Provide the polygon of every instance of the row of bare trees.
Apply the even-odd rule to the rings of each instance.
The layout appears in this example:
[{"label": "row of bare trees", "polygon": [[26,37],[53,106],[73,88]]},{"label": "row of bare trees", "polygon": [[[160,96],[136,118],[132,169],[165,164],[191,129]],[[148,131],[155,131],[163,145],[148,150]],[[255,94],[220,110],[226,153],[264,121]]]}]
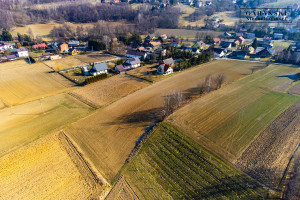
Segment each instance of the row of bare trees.
[{"label": "row of bare trees", "polygon": [[[164,100],[164,115],[167,116],[171,114],[176,110],[181,107],[189,101],[186,100],[190,98],[188,96],[184,94],[182,90],[180,90],[166,96]],[[207,75],[203,83],[199,84],[197,88],[198,93],[198,97],[204,94],[220,88],[224,83],[226,79],[226,77],[223,73],[219,73],[215,77],[211,75]]]}]

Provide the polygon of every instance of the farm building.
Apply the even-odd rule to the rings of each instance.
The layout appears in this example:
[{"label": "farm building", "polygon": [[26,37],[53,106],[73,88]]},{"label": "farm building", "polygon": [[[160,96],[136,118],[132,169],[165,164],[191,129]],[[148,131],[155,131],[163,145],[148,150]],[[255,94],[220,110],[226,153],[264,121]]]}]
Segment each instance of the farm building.
[{"label": "farm building", "polygon": [[171,65],[167,64],[160,64],[158,68],[157,69],[157,73],[165,75],[172,73],[173,73],[173,67],[172,69]]},{"label": "farm building", "polygon": [[257,48],[256,56],[262,58],[266,58],[270,57],[274,55],[275,51],[274,49],[266,48],[263,49],[259,51],[258,50]]},{"label": "farm building", "polygon": [[28,55],[28,50],[25,48],[21,49],[17,49],[17,56],[21,58],[24,57],[28,57],[29,53]]},{"label": "farm building", "polygon": [[127,59],[123,65],[125,68],[130,68],[128,69],[139,67],[141,62],[139,58],[137,57],[133,57],[135,58],[131,58]]},{"label": "farm building", "polygon": [[98,63],[93,65],[92,69],[90,70],[90,74],[92,74],[94,76],[101,74],[107,73],[108,67],[106,64],[107,63],[102,62],[104,63]]}]

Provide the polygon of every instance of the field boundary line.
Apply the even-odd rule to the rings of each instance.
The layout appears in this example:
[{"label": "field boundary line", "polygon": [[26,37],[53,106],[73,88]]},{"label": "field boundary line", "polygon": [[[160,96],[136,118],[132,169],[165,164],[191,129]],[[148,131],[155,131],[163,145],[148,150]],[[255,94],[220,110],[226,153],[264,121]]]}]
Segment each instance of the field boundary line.
[{"label": "field boundary line", "polygon": [[79,101],[95,109],[95,110],[99,108],[98,106],[89,101],[84,99],[77,95],[71,92],[68,92],[67,94],[73,97]]},{"label": "field boundary line", "polygon": [[[109,185],[109,184],[106,180],[96,169],[91,162],[89,162],[79,150],[73,140],[67,136],[64,131],[61,130],[58,136],[63,145],[64,148],[70,156],[72,160],[84,177],[93,179],[94,181],[94,186],[97,186],[97,184],[105,185]],[[89,173],[88,177],[86,177],[85,171]],[[82,165],[83,166],[78,166],[78,165]]]}]

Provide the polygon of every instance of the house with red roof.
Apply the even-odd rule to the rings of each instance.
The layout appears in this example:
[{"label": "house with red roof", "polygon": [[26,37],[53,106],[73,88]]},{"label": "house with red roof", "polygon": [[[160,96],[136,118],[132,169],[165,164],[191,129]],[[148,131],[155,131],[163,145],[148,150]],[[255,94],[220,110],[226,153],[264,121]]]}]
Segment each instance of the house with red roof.
[{"label": "house with red roof", "polygon": [[216,44],[220,44],[221,43],[221,39],[219,38],[215,38],[213,39],[214,41],[215,46]]},{"label": "house with red roof", "polygon": [[44,43],[40,43],[42,44],[38,44],[32,45],[32,48],[35,49],[41,48],[45,48],[48,46]]}]

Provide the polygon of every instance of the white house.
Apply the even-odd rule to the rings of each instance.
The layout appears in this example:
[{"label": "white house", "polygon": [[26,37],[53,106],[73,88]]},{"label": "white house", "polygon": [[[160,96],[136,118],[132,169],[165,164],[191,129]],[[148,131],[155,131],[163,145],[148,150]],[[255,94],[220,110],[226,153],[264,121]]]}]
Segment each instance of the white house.
[{"label": "white house", "polygon": [[223,49],[217,48],[213,48],[214,56],[217,57],[224,57],[225,55],[225,51]]},{"label": "white house", "polygon": [[134,68],[139,67],[141,62],[139,58],[137,57],[133,57],[135,58],[130,58],[123,64],[125,67],[125,68],[127,67],[131,69],[132,68]]},{"label": "white house", "polygon": [[101,74],[107,73],[108,67],[104,61],[103,63],[99,63],[95,64],[94,65],[90,71],[90,75],[91,74],[94,76]]},{"label": "white house", "polygon": [[0,41],[0,51],[5,51],[9,49],[13,49],[14,48],[14,44],[8,43],[1,43]]},{"label": "white house", "polygon": [[172,69],[171,65],[167,64],[161,64],[157,69],[157,73],[160,74],[166,75],[172,73],[173,73],[173,67]]},{"label": "white house", "polygon": [[28,52],[29,51],[25,48],[21,49],[17,49],[17,56],[21,58],[28,57],[29,56]]}]

